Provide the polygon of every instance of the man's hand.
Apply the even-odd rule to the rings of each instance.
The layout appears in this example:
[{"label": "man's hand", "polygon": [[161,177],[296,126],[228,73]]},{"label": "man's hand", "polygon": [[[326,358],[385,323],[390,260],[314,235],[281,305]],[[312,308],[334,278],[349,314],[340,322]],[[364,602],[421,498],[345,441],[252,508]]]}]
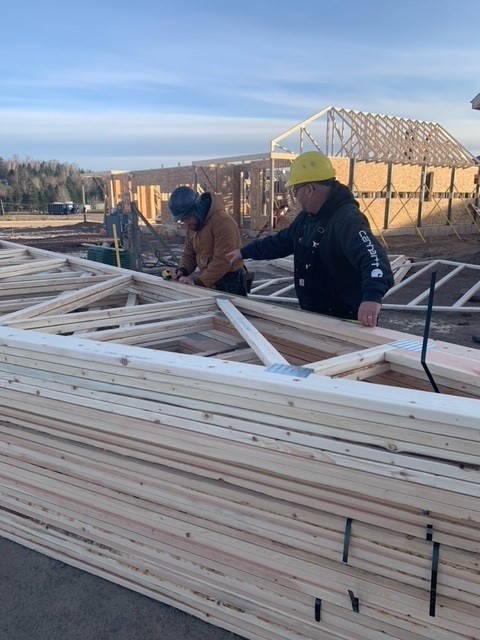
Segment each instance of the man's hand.
[{"label": "man's hand", "polygon": [[172,279],[178,281],[187,274],[181,269],[171,269],[172,275]]},{"label": "man's hand", "polygon": [[366,327],[373,327],[377,326],[378,319],[381,308],[381,304],[375,302],[369,301],[365,301],[360,304],[358,312],[358,320],[360,325]]},{"label": "man's hand", "polygon": [[230,265],[243,260],[241,252],[239,249],[236,249],[232,251],[228,253],[227,253],[225,257],[230,261]]},{"label": "man's hand", "polygon": [[195,285],[195,282],[193,277],[191,276],[186,276],[181,273],[180,272],[178,279],[179,282],[184,284],[191,285]]}]

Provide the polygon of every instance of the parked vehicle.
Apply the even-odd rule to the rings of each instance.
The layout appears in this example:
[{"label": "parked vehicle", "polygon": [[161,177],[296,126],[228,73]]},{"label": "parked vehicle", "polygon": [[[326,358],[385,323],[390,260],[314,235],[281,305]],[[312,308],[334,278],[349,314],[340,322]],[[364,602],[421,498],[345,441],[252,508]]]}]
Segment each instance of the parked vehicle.
[{"label": "parked vehicle", "polygon": [[77,213],[79,209],[79,205],[72,202],[55,202],[48,205],[48,214],[63,215],[71,214],[73,213]]}]

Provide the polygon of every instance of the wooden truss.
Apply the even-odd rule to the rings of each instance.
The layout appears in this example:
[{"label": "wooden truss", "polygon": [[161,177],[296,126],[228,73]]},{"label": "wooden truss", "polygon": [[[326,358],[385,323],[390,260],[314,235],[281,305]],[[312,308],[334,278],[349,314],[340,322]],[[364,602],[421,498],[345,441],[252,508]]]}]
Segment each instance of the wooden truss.
[{"label": "wooden truss", "polygon": [[[273,139],[270,144],[272,153],[279,150],[301,153],[307,143],[333,157],[348,157],[359,161],[456,167],[472,166],[478,164],[478,160],[443,128],[437,123],[377,114],[336,107],[327,107]],[[291,151],[284,146],[292,137],[295,142],[295,150]],[[320,131],[315,130],[320,126]]]},{"label": "wooden truss", "polygon": [[[476,313],[480,312],[480,266],[472,264],[443,260],[437,260],[412,262],[404,256],[389,256],[396,283],[387,293],[382,306],[386,309],[426,311],[428,307],[427,303],[430,291],[431,275],[436,273],[433,310],[439,312],[461,312]],[[295,295],[293,278],[290,274],[254,282],[249,298],[258,300],[271,301],[296,305],[297,301]],[[293,272],[293,261],[291,257],[271,261],[272,265],[289,272]]]},{"label": "wooden truss", "polygon": [[[467,640],[479,635],[480,557],[480,352],[438,341],[423,345],[407,334],[374,328],[184,285],[148,275],[0,241],[0,534],[21,544],[172,605],[253,640],[337,639]],[[426,375],[422,350],[441,393],[434,393]]]}]

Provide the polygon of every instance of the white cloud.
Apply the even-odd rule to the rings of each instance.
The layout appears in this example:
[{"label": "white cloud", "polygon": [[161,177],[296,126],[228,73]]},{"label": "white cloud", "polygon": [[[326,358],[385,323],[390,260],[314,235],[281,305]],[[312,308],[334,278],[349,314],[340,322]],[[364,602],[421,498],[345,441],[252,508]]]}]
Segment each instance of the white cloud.
[{"label": "white cloud", "polygon": [[[188,164],[194,159],[265,152],[270,139],[326,107],[334,106],[439,123],[472,153],[480,154],[480,112],[471,111],[470,101],[480,90],[472,79],[478,78],[477,28],[474,20],[461,23],[435,10],[434,0],[417,3],[405,0],[402,7],[415,6],[414,23],[410,12],[396,13],[375,1],[357,2],[345,0],[343,13],[326,0],[307,0],[300,15],[291,0],[278,0],[273,11],[269,4],[248,1],[238,4],[214,0],[184,0],[181,8],[140,0],[136,8],[141,19],[131,21],[131,6],[124,0],[102,3],[92,12],[85,1],[70,32],[70,14],[34,5],[22,22],[23,36],[21,46],[10,32],[4,34],[5,59],[0,100],[0,152],[4,157],[16,154],[69,161],[94,170]],[[51,38],[36,39],[39,21],[46,10],[49,16],[46,28]],[[475,3],[457,0],[457,16],[468,15]],[[65,47],[57,46],[63,33],[76,34]],[[12,6],[13,16],[22,12],[19,3]]]},{"label": "white cloud", "polygon": [[[294,121],[287,118],[255,118],[177,114],[173,113],[158,114],[149,112],[58,112],[51,110],[39,112],[0,110],[2,146],[2,156],[7,157],[15,154],[42,159],[54,159],[74,163],[91,170],[105,170],[113,168],[134,169],[190,164],[194,160],[227,156],[246,155],[268,151],[270,140],[318,111],[310,109],[302,119]],[[465,114],[459,117],[454,108],[442,109],[443,120],[439,123],[474,155],[480,154],[480,113],[470,109],[468,104]],[[400,104],[383,100],[383,109],[373,112],[426,120],[415,103]],[[318,137],[318,141],[323,144],[324,138]],[[433,113],[433,105],[427,111]]]}]

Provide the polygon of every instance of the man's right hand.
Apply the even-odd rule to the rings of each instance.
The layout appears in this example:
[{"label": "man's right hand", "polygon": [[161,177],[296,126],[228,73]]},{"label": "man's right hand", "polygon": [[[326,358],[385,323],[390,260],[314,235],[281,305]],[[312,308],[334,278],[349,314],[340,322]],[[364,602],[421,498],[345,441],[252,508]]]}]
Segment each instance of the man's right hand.
[{"label": "man's right hand", "polygon": [[186,275],[184,271],[181,269],[173,269],[171,270],[172,274],[172,279],[174,280],[178,280]]},{"label": "man's right hand", "polygon": [[230,261],[230,265],[235,263],[243,260],[243,258],[240,249],[236,249],[226,254],[226,258]]}]

